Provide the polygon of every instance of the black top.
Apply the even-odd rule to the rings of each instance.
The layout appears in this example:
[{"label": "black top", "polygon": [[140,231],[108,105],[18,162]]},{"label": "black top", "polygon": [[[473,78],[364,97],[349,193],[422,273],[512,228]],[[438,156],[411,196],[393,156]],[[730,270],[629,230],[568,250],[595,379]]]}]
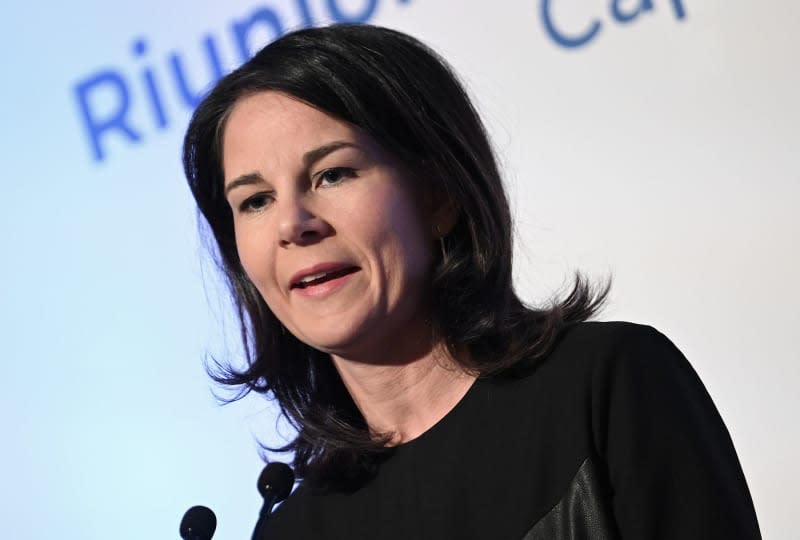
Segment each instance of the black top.
[{"label": "black top", "polygon": [[303,484],[278,509],[264,530],[263,540],[344,539],[476,539],[487,540],[582,539],[760,539],[752,502],[731,439],[705,388],[687,361],[669,340],[652,328],[628,323],[581,323],[564,332],[546,360],[533,372],[517,380],[480,379],[442,420],[416,439],[398,447],[371,481],[353,493],[334,492],[318,493]]}]

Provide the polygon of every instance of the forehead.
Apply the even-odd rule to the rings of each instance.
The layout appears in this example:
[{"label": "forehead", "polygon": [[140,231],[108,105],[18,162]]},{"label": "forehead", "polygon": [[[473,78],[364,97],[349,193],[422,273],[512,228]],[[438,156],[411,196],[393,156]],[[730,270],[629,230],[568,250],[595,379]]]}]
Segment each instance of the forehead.
[{"label": "forehead", "polygon": [[324,112],[298,99],[280,92],[270,91],[263,91],[245,95],[237,100],[228,115],[226,132],[232,128],[237,129],[260,126],[285,131],[307,127],[312,128],[318,128],[322,127],[347,129],[348,124],[339,120]]},{"label": "forehead", "polygon": [[251,167],[264,160],[277,164],[292,162],[309,150],[335,140],[341,140],[362,144],[369,144],[368,137],[355,127],[299,100],[278,92],[268,91],[251,94],[239,99],[232,108],[224,125],[222,136],[223,167],[226,177],[236,173],[233,169],[237,169],[244,164]]}]

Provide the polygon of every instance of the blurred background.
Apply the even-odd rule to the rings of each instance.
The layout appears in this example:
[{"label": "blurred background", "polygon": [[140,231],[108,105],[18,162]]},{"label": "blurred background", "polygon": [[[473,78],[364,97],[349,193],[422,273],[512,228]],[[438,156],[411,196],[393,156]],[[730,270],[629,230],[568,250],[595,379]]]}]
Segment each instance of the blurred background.
[{"label": "blurred background", "polygon": [[491,130],[513,200],[517,232],[516,284],[532,303],[548,301],[578,268],[595,278],[613,275],[612,299],[602,318],[649,323],[668,335],[688,357],[704,381],[729,428],[750,486],[765,539],[796,539],[796,486],[800,484],[798,412],[800,300],[800,135],[799,4],[790,0],[751,2],[712,0],[508,0],[504,2],[410,0],[232,0],[222,3],[81,0],[48,4],[13,1],[4,11],[0,41],[2,65],[2,211],[0,215],[0,335],[3,357],[0,516],[6,539],[178,539],[178,522],[189,505],[206,504],[218,513],[218,540],[247,539],[261,505],[254,483],[261,469],[257,440],[277,445],[291,435],[268,402],[257,396],[220,408],[202,364],[207,357],[239,362],[238,330],[214,267],[198,237],[195,209],[181,172],[180,145],[192,108],[212,82],[272,39],[294,28],[343,20],[379,24],[406,31],[433,46],[458,69]]}]

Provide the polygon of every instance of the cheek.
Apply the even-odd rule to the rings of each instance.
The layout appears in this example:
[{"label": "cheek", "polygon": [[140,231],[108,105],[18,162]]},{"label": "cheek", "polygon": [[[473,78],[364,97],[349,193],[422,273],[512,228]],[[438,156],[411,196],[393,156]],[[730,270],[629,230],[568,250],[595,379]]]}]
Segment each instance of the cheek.
[{"label": "cheek", "polygon": [[398,197],[387,208],[381,217],[386,225],[387,245],[391,246],[391,257],[395,259],[395,267],[404,269],[403,276],[405,280],[417,281],[427,276],[432,259],[432,245],[425,221],[415,206],[405,197]]},{"label": "cheek", "polygon": [[236,242],[239,258],[246,274],[261,293],[263,297],[268,290],[269,283],[274,282],[274,266],[271,254],[266,248],[267,244],[267,240],[260,234],[252,232],[242,228],[236,228]]}]

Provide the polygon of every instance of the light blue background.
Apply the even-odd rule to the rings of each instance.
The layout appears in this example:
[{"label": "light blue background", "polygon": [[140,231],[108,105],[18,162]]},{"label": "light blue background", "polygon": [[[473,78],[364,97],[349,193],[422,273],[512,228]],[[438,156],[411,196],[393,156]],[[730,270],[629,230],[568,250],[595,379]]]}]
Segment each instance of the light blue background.
[{"label": "light blue background", "polygon": [[[220,409],[203,368],[203,358],[238,359],[237,327],[197,233],[195,211],[180,165],[180,143],[190,113],[176,93],[166,59],[176,51],[187,64],[193,86],[209,77],[200,40],[214,35],[226,70],[240,60],[230,26],[261,8],[272,8],[287,29],[303,23],[299,0],[213,2],[105,2],[81,0],[69,3],[14,2],[0,21],[2,192],[0,219],[0,339],[3,363],[0,462],[0,537],[18,540],[176,539],[179,520],[189,505],[204,504],[213,508],[220,520],[216,540],[249,538],[260,504],[254,484],[262,465],[255,440],[281,443],[269,403],[255,398]],[[541,17],[542,0],[438,2],[430,0],[376,0],[368,21],[403,29],[432,44],[462,72],[495,139],[514,200],[520,244],[515,275],[526,299],[546,298],[570,269],[583,268],[597,276],[613,270],[616,283],[607,317],[655,324],[677,342],[704,379],[731,432],[751,488],[765,538],[791,538],[800,434],[788,412],[799,409],[800,362],[795,341],[799,320],[800,171],[796,157],[800,142],[800,78],[795,67],[800,10],[793,0],[747,3],[654,0],[653,9],[628,22],[616,22],[606,0],[551,0],[552,19],[561,31],[578,37],[597,20],[601,30],[584,46],[568,49],[549,36]],[[130,121],[143,135],[138,145],[112,134],[102,140],[107,158],[95,161],[74,94],[74,85],[105,68],[123,75],[131,91]],[[140,77],[144,69],[155,74],[167,119],[165,129],[155,127]],[[330,20],[330,0],[306,0],[316,22]],[[370,7],[372,0],[332,2],[351,16]],[[131,45],[145,38],[149,51],[136,58]],[[254,47],[273,36],[267,31],[253,33]]]},{"label": "light blue background", "polygon": [[[64,4],[19,3],[4,19],[2,37],[3,174],[2,179],[0,294],[4,376],[3,380],[0,518],[2,537],[13,539],[73,538],[77,540],[177,538],[180,518],[189,505],[204,504],[214,508],[220,523],[216,539],[248,538],[261,503],[254,484],[262,466],[255,439],[275,442],[273,414],[260,414],[270,406],[260,400],[219,408],[202,365],[206,355],[237,359],[236,326],[218,286],[215,271],[198,239],[194,207],[180,166],[180,145],[190,112],[180,104],[164,60],[173,49],[184,55],[195,84],[209,79],[200,47],[200,38],[208,32],[218,37],[227,69],[239,60],[230,32],[230,23],[251,13],[258,4],[243,2],[198,8],[191,2],[81,2]],[[138,145],[111,134],[103,139],[106,160],[94,161],[73,90],[75,83],[109,66],[124,75],[131,88],[131,120],[144,134]],[[147,67],[159,78],[169,123],[164,130],[154,128],[139,74]],[[287,28],[299,24],[294,2],[270,2],[270,6],[284,17]],[[139,59],[132,54],[132,42],[141,37],[147,40],[150,51]],[[253,34],[263,42],[269,33]]]}]

